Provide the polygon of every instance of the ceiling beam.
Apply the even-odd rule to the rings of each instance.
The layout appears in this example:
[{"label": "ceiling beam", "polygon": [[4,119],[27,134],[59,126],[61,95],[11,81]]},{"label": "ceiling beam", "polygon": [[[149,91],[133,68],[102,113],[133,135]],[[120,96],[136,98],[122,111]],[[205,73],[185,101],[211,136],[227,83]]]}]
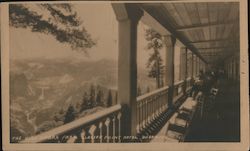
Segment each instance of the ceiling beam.
[{"label": "ceiling beam", "polygon": [[229,53],[226,51],[217,51],[219,52],[214,51],[212,52],[204,52],[206,53],[202,52],[201,51],[201,55],[214,54],[220,54]]},{"label": "ceiling beam", "polygon": [[211,49],[223,49],[228,48],[232,49],[233,48],[237,48],[234,46],[224,46],[222,47],[211,47],[197,48],[198,49],[204,49],[202,50]]},{"label": "ceiling beam", "polygon": [[194,30],[202,28],[213,27],[226,25],[233,24],[236,22],[238,22],[238,20],[230,20],[232,21],[220,22],[208,23],[197,25],[186,26],[175,29],[180,32],[183,31],[187,31]]},{"label": "ceiling beam", "polygon": [[221,42],[234,41],[234,39],[212,39],[208,40],[205,40],[193,41],[188,42],[194,44],[199,43],[203,43],[216,42]]},{"label": "ceiling beam", "polygon": [[218,54],[204,54],[203,56],[207,57],[212,56],[224,56],[225,54],[226,53],[222,54],[220,53]]}]

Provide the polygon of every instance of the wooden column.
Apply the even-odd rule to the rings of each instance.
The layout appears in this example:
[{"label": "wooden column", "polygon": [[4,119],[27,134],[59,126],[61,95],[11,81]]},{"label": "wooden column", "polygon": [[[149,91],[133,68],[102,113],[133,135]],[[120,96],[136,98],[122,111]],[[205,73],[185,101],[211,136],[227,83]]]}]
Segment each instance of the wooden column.
[{"label": "wooden column", "polygon": [[198,66],[197,64],[198,68],[198,76],[200,71],[201,70],[200,67],[200,58],[198,56]]},{"label": "wooden column", "polygon": [[199,70],[198,60],[199,60],[198,56],[196,56],[196,78],[198,76]]},{"label": "wooden column", "polygon": [[194,78],[194,55],[192,51],[191,64],[191,77],[193,81]]},{"label": "wooden column", "polygon": [[185,69],[186,71],[186,64],[185,66],[186,62],[186,47],[181,47],[181,49],[180,56],[181,54],[180,61],[180,71],[181,69],[180,76],[180,80],[185,80],[185,76],[186,72]]},{"label": "wooden column", "polygon": [[169,87],[168,100],[168,106],[171,107],[172,107],[173,103],[173,99],[174,79],[174,49],[176,41],[176,38],[171,35],[168,35],[164,36],[164,41],[166,48],[166,64],[165,68],[166,72],[165,77],[166,85],[170,86]]},{"label": "wooden column", "polygon": [[[123,105],[122,124],[122,136],[136,136],[136,127],[137,123],[136,118],[137,117],[136,112],[137,102],[136,104],[137,92],[137,26],[138,22],[143,14],[143,11],[134,5],[130,4],[114,3],[116,4],[112,4],[117,19],[119,23],[119,40],[118,73],[118,98],[119,102]],[[126,141],[132,141],[130,140],[123,140]]]},{"label": "wooden column", "polygon": [[187,70],[187,65],[188,61],[187,63],[188,58],[186,57],[188,57],[187,54],[187,47],[184,47],[181,49],[183,53],[183,60],[182,58],[183,62],[183,73],[182,71],[183,75],[183,79],[181,80],[184,80],[184,84],[183,89],[184,94],[186,94],[187,84],[188,71]]}]

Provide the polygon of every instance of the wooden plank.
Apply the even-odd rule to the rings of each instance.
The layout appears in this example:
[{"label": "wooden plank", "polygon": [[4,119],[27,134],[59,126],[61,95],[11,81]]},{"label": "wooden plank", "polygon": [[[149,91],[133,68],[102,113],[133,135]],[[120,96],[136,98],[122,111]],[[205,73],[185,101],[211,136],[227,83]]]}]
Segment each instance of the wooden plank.
[{"label": "wooden plank", "polygon": [[232,24],[225,26],[225,30],[224,31],[222,39],[223,38],[229,38],[229,36],[231,33],[233,26]]},{"label": "wooden plank", "polygon": [[224,47],[220,46],[222,47],[214,47],[200,48],[196,48],[200,50],[202,49],[202,50],[206,49],[204,50],[209,49],[218,49],[227,48],[231,48],[235,46],[230,46],[232,47],[228,46],[222,46]]},{"label": "wooden plank", "polygon": [[174,3],[173,6],[174,6],[177,13],[180,17],[184,24],[184,26],[188,26],[193,25],[190,18],[193,17],[189,15],[187,11],[184,4],[182,3]]},{"label": "wooden plank", "polygon": [[209,19],[210,23],[218,22],[217,13],[218,9],[217,8],[218,5],[216,4],[218,3],[210,2],[208,4],[209,15]]},{"label": "wooden plank", "polygon": [[[221,38],[225,38],[230,37],[228,35],[230,31],[230,25],[226,26],[224,26],[224,30],[223,28],[221,35]],[[224,17],[225,17],[224,20],[225,21],[229,20],[228,19],[228,15],[230,14],[233,4],[232,6],[232,3],[226,3],[228,4],[226,13]]]},{"label": "wooden plank", "polygon": [[193,25],[201,24],[199,13],[197,7],[196,8],[196,3],[184,3],[184,5],[186,9],[186,10],[188,13],[190,19]]},{"label": "wooden plank", "polygon": [[239,5],[236,3],[231,3],[230,13],[228,15],[227,20],[238,19],[239,17],[238,12],[239,14]]},{"label": "wooden plank", "polygon": [[179,28],[175,29],[178,31],[187,31],[200,29],[205,28],[211,28],[219,26],[223,26],[231,24],[234,24],[235,22],[235,20],[231,20],[231,21],[224,22],[220,23],[221,22],[215,22],[203,24],[197,25],[187,26],[183,26]]},{"label": "wooden plank", "polygon": [[171,17],[172,18],[174,19],[178,26],[184,26],[184,24],[182,20],[176,10],[174,6],[172,5],[174,4],[169,3],[165,3],[163,4],[166,9],[168,12],[168,13]]},{"label": "wooden plank", "polygon": [[216,27],[210,27],[211,36],[210,39],[216,39]]},{"label": "wooden plank", "polygon": [[164,13],[164,17],[169,23],[171,25],[174,27],[177,27],[178,25],[178,23],[176,21],[171,15],[167,9],[164,5],[161,5],[161,7],[157,7],[157,9],[161,12],[162,12],[163,15]]},{"label": "wooden plank", "polygon": [[201,24],[209,23],[207,10],[208,8],[207,7],[207,3],[198,3],[196,4],[197,6],[196,5],[199,15]]},{"label": "wooden plank", "polygon": [[[216,3],[208,3],[209,19],[210,23],[216,23],[218,22],[217,17],[217,7]],[[210,39],[215,39],[216,37],[216,27],[218,26],[213,27],[215,26],[210,26]],[[222,25],[223,27],[223,24]]]},{"label": "wooden plank", "polygon": [[197,43],[204,43],[217,42],[231,41],[233,40],[231,39],[223,39],[217,38],[219,39],[215,39],[203,40],[193,41],[189,42],[194,44]]},{"label": "wooden plank", "polygon": [[[193,52],[197,55],[205,62],[207,61],[199,54],[197,49],[188,43],[189,39],[186,38],[188,37],[184,37],[182,33],[176,32],[176,28],[170,25],[167,20],[162,16],[164,15],[159,14],[159,11],[152,8],[145,7],[141,7],[146,11],[160,23],[167,29],[171,32],[171,34],[175,35],[176,38],[180,40],[183,44],[187,46],[188,49],[192,50],[192,52]],[[166,4],[168,8],[169,4],[170,3],[161,4],[164,5],[165,8]]]},{"label": "wooden plank", "polygon": [[[210,22],[208,20],[207,6],[206,3],[196,3],[195,5],[197,12],[199,15],[199,19],[202,25],[203,24]],[[204,39],[207,40],[209,39],[209,29],[205,28],[203,28],[202,31],[203,31],[202,34]]]}]

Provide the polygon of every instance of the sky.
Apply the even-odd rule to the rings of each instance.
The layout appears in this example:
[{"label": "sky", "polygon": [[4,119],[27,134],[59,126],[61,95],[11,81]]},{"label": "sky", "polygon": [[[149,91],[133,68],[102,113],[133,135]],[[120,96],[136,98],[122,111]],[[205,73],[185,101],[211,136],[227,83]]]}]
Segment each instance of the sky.
[{"label": "sky", "polygon": [[[77,52],[71,49],[69,45],[60,43],[53,36],[40,33],[36,33],[32,32],[28,29],[16,28],[10,27],[10,55],[12,59],[20,59],[33,58],[40,57],[49,59],[62,58],[68,58],[92,61],[91,60],[109,59],[118,60],[118,23],[111,5],[107,3],[107,4],[86,4],[80,3],[82,4],[74,4],[74,8],[78,14],[79,18],[83,21],[83,25],[86,29],[91,35],[93,39],[97,40],[97,45],[88,50],[89,54],[89,58],[83,53]],[[150,52],[145,50],[146,46],[145,35],[145,29],[149,27],[140,22],[138,26],[138,46],[137,44],[138,52],[138,57],[137,62],[139,66],[145,66],[148,57]]]}]

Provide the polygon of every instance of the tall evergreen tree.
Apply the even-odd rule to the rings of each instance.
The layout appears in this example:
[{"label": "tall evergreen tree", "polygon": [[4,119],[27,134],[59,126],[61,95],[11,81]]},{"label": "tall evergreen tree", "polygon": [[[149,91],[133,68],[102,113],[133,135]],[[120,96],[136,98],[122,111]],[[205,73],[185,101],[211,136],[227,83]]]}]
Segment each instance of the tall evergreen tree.
[{"label": "tall evergreen tree", "polygon": [[89,100],[88,96],[86,92],[85,91],[82,99],[81,109],[80,110],[81,112],[89,108],[88,107],[89,102],[88,104]]},{"label": "tall evergreen tree", "polygon": [[74,120],[75,120],[76,114],[76,112],[73,106],[71,104],[68,108],[68,109],[65,115],[64,122],[64,123],[68,123]]},{"label": "tall evergreen tree", "polygon": [[149,93],[150,91],[150,87],[148,85],[147,88],[146,92]]},{"label": "tall evergreen tree", "polygon": [[96,104],[98,105],[102,105],[103,93],[100,89],[99,89],[96,96]]},{"label": "tall evergreen tree", "polygon": [[159,33],[154,30],[150,28],[146,30],[146,34],[145,37],[148,42],[147,49],[149,50],[153,50],[153,53],[151,53],[147,63],[147,68],[149,68],[148,76],[151,78],[155,78],[156,82],[156,87],[158,88],[162,86],[162,78],[164,66],[163,65],[163,61],[160,54],[159,50],[163,47],[162,41],[162,37]]},{"label": "tall evergreen tree", "polygon": [[89,101],[91,108],[95,106],[96,104],[96,94],[94,85],[92,84],[90,88],[90,94],[89,92],[90,96],[89,94],[89,99],[90,103]]},{"label": "tall evergreen tree", "polygon": [[107,107],[113,106],[112,105],[112,94],[111,90],[109,90],[107,100]]},{"label": "tall evergreen tree", "polygon": [[118,104],[118,92],[116,90],[115,95],[115,104]]}]

